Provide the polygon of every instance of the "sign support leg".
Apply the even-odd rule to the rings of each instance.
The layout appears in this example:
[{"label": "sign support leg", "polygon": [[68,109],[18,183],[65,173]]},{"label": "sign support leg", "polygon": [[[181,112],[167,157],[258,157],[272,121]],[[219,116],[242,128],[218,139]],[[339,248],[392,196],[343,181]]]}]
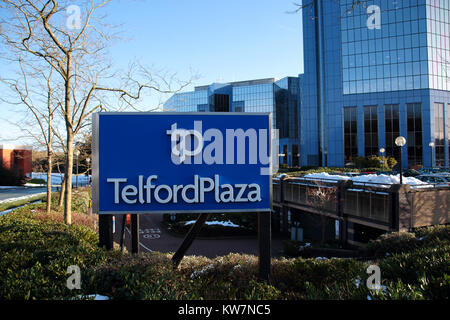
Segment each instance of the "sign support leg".
[{"label": "sign support leg", "polygon": [[201,228],[209,217],[209,213],[201,213],[187,234],[185,238],[179,248],[173,256],[172,259],[173,268],[176,269],[180,263],[182,259],[194,240],[196,236],[199,232]]},{"label": "sign support leg", "polygon": [[124,236],[125,232],[126,220],[126,215],[125,213],[122,217],[122,222],[120,238],[119,243],[121,252],[122,251],[123,251]]},{"label": "sign support leg", "polygon": [[135,254],[139,253],[139,215],[137,214],[132,214],[131,217],[131,252]]},{"label": "sign support leg", "polygon": [[260,280],[270,282],[271,264],[271,212],[259,212],[258,215],[258,242],[259,264],[259,276]]},{"label": "sign support leg", "polygon": [[101,247],[105,247],[105,249],[110,250],[113,248],[113,238],[112,227],[113,229],[112,223],[113,225],[112,215],[103,214],[99,214],[99,246]]}]

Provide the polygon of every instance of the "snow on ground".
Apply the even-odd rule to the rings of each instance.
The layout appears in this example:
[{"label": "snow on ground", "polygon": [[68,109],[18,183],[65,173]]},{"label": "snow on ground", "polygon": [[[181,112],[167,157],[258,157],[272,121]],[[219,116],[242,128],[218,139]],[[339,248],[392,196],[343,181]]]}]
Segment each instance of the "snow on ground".
[{"label": "snow on ground", "polygon": [[[388,188],[393,184],[400,184],[400,175],[390,175],[380,174],[382,175],[371,174],[353,177],[336,175],[331,175],[327,173],[312,173],[304,176],[304,178],[314,179],[341,180],[352,180],[356,186],[356,184],[369,184],[373,183],[377,186]],[[430,185],[420,180],[413,177],[403,177],[403,184],[406,184],[417,187],[429,187]]]},{"label": "snow on ground", "polygon": [[37,193],[24,196],[13,198],[9,198],[5,200],[1,200],[0,203],[7,203],[16,201],[21,200],[23,200],[34,197],[41,195],[45,195],[47,193],[43,192],[45,193]]},{"label": "snow on ground", "polygon": [[[240,226],[235,224],[230,221],[208,221],[204,223],[208,225],[221,225],[227,227],[240,227]],[[195,220],[185,221],[185,225],[189,225],[195,223]]]}]

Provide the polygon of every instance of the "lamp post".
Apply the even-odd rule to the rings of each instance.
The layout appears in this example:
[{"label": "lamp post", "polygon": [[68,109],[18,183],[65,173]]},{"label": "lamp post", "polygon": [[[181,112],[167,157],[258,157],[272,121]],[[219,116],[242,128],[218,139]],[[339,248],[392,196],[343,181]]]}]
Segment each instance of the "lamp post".
[{"label": "lamp post", "polygon": [[[381,155],[381,157],[385,157],[384,156],[385,149],[384,148],[380,148],[379,151]],[[386,166],[386,163],[385,165],[386,159],[383,160],[381,160],[383,165],[383,170]]]},{"label": "lamp post", "polygon": [[399,164],[400,172],[400,184],[402,184],[402,148],[406,143],[406,139],[402,136],[400,136],[395,139],[395,143],[400,149],[400,166]]},{"label": "lamp post", "polygon": [[78,188],[78,173],[79,157],[80,152],[81,151],[77,150],[76,149],[75,154],[77,158],[76,173],[76,188]]},{"label": "lamp post", "polygon": [[435,143],[434,142],[430,142],[429,144],[430,150],[431,148],[430,153],[430,167],[432,170],[433,166],[433,149],[435,145]]}]

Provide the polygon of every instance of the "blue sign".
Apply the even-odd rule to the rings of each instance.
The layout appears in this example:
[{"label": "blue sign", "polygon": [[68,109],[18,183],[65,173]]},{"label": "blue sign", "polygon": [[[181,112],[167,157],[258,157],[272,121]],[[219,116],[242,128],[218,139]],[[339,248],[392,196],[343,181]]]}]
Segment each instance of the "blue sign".
[{"label": "blue sign", "polygon": [[102,112],[93,115],[93,193],[93,211],[100,214],[135,213],[259,212],[271,210],[272,165],[271,156],[271,115],[266,113],[115,113]]}]

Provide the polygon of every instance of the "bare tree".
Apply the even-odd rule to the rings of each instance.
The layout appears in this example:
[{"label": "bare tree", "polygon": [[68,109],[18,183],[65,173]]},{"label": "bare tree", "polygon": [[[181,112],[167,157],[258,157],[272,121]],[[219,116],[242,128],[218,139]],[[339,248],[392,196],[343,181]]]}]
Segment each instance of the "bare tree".
[{"label": "bare tree", "polygon": [[323,185],[321,182],[315,182],[316,186],[307,188],[307,201],[310,206],[318,210],[319,214],[320,223],[319,224],[321,228],[321,243],[322,247],[325,243],[326,231],[327,224],[329,221],[328,207],[336,205],[337,197],[336,198],[337,188],[335,187]]},{"label": "bare tree", "polygon": [[[28,65],[19,57],[18,61],[20,70],[18,79],[6,79],[0,78],[0,81],[7,85],[15,95],[16,101],[11,101],[2,96],[0,100],[13,105],[25,105],[33,119],[32,123],[37,124],[38,130],[38,134],[33,133],[32,128],[21,128],[36,140],[36,142],[44,146],[46,150],[46,159],[48,167],[47,174],[47,200],[46,209],[48,213],[51,211],[51,192],[52,180],[51,178],[53,161],[53,120],[56,108],[52,100],[54,90],[52,80],[53,68],[46,68],[46,70],[33,68],[32,66]],[[25,124],[21,123],[22,127]]]},{"label": "bare tree", "polygon": [[[1,36],[6,44],[12,49],[23,54],[27,54],[47,63],[61,78],[64,90],[63,98],[60,104],[61,114],[65,122],[66,134],[65,140],[66,152],[64,205],[64,219],[66,224],[71,224],[73,157],[75,136],[86,126],[93,112],[104,110],[105,93],[114,95],[128,107],[133,107],[132,101],[140,99],[144,88],[163,93],[176,92],[170,88],[171,82],[162,77],[156,77],[146,69],[139,65],[135,65],[120,79],[122,83],[117,87],[111,87],[105,84],[117,78],[117,73],[111,72],[111,64],[106,61],[106,49],[114,36],[108,27],[102,24],[98,18],[98,14],[111,1],[78,1],[74,7],[72,0],[0,0],[3,8],[7,10],[7,18],[1,21],[3,31]],[[66,11],[77,7],[78,13],[67,18]],[[178,82],[178,91],[188,85],[190,81]]]},{"label": "bare tree", "polygon": [[[299,3],[294,3],[295,9],[289,12],[293,13],[297,13],[300,12],[304,9],[313,7],[319,0],[304,0],[301,4]],[[351,4],[347,10],[348,13],[352,13],[355,9],[358,6],[362,6],[360,7],[366,8],[367,0],[353,0]],[[338,0],[327,0],[330,1],[338,2]]]}]

